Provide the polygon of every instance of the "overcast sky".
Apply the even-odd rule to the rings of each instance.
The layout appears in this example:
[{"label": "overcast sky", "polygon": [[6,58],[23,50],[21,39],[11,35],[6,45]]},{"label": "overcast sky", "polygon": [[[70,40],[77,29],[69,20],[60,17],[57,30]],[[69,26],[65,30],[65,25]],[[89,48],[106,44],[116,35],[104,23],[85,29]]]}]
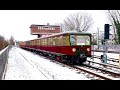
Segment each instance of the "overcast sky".
[{"label": "overcast sky", "polygon": [[63,23],[63,20],[67,18],[66,17],[70,15],[71,14],[78,12],[84,11],[87,12],[92,15],[94,22],[93,28],[91,28],[91,31],[96,33],[97,31],[97,26],[102,32],[104,28],[104,24],[108,23],[107,20],[108,22],[106,15],[105,10],[0,10],[0,35],[2,35],[6,38],[8,39],[12,35],[15,39],[16,40],[20,41],[29,40],[35,38],[37,38],[37,36],[31,35],[30,32],[30,28],[29,28],[31,24],[36,24],[41,25],[39,24],[44,24],[46,25],[48,23],[52,25],[56,23]]}]

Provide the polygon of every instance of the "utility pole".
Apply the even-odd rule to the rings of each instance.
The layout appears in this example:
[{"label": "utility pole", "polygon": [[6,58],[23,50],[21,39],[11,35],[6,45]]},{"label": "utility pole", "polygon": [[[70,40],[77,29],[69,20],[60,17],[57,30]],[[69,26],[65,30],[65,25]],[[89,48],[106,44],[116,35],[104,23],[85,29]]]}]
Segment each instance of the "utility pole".
[{"label": "utility pole", "polygon": [[97,28],[98,30],[98,35],[97,39],[98,51],[99,49],[99,28]]},{"label": "utility pole", "polygon": [[[95,45],[94,38],[95,38],[94,35],[97,33],[93,33],[92,37],[93,37],[93,42],[92,40],[93,44],[93,57],[94,57],[94,49],[95,51],[94,47],[94,43]],[[94,58],[93,58],[93,62],[94,62]],[[93,64],[94,64],[95,63],[93,63]]]}]

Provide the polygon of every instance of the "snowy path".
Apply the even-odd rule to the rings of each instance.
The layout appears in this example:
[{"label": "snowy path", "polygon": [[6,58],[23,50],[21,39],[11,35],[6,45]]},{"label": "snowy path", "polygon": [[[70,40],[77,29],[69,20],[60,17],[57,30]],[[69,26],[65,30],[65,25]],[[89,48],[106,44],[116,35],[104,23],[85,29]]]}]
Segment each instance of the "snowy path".
[{"label": "snowy path", "polygon": [[[21,55],[20,54],[14,47],[10,52],[8,62],[7,71],[5,79],[7,80],[8,79],[16,79],[23,80],[38,79],[45,79],[46,81],[47,78],[40,74],[42,73],[38,72],[38,71],[32,64],[28,63],[27,59],[26,59]],[[36,75],[40,75],[40,77],[36,77]]]},{"label": "snowy path", "polygon": [[9,55],[8,63],[7,68],[7,69],[5,77],[5,80],[88,80],[88,78],[86,78],[83,74],[79,74],[74,70],[72,70],[66,67],[63,67],[50,61],[39,56],[31,53],[31,52],[26,51],[16,47],[14,47],[10,50]]}]

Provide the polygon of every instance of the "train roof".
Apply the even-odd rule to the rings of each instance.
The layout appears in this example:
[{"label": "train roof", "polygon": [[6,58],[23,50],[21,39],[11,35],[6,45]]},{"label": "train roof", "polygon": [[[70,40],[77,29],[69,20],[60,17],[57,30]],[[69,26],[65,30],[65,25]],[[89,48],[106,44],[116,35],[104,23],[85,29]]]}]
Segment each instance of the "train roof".
[{"label": "train roof", "polygon": [[26,40],[29,41],[31,41],[44,38],[50,37],[54,36],[52,37],[56,36],[69,34],[92,34],[90,33],[83,32],[71,31],[65,31],[67,32],[62,32],[54,34],[47,36],[34,39],[30,40]]},{"label": "train roof", "polygon": [[62,35],[71,34],[92,34],[90,33],[83,32],[71,31],[65,31],[67,32],[62,32],[54,34],[48,36],[37,38],[38,39],[46,38],[49,37]]}]

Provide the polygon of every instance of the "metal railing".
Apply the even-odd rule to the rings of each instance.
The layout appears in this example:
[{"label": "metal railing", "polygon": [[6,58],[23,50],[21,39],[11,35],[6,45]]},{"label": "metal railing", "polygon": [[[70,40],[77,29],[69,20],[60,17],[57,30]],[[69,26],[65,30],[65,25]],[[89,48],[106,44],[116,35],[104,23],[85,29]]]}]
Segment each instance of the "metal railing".
[{"label": "metal railing", "polygon": [[0,51],[0,80],[2,80],[4,73],[5,66],[7,62],[8,59],[8,55],[9,51],[12,46],[7,46],[6,48]]},{"label": "metal railing", "polygon": [[[113,52],[118,52],[119,54],[120,50],[120,45],[107,45],[107,47],[108,51]],[[103,45],[98,45],[100,46],[96,45],[92,45],[92,50],[104,51],[103,50]]]}]

